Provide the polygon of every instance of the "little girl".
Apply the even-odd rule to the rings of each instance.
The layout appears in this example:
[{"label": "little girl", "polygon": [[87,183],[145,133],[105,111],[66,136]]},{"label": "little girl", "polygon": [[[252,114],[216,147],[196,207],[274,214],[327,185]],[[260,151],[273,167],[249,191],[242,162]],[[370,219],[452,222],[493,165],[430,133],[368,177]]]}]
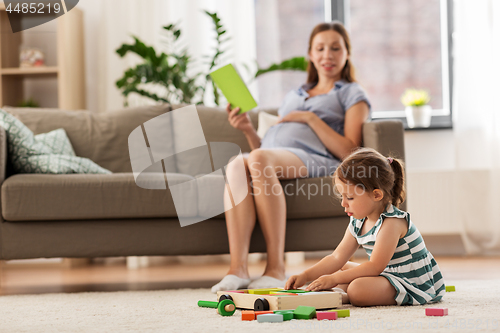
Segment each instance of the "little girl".
[{"label": "little girl", "polygon": [[[315,265],[298,275],[290,276],[284,289],[296,289],[311,281],[306,290],[315,291],[337,287],[343,294],[343,302],[359,306],[398,305],[416,305],[440,301],[445,292],[445,285],[439,268],[431,253],[426,249],[425,244],[418,230],[411,221],[408,213],[397,209],[398,205],[405,199],[403,163],[399,159],[387,158],[372,149],[362,148],[352,154],[344,160],[333,175],[335,189],[341,197],[342,205],[350,219],[349,225],[341,242],[332,254],[328,255]],[[370,261],[360,264],[348,261],[360,245],[364,247]]]}]

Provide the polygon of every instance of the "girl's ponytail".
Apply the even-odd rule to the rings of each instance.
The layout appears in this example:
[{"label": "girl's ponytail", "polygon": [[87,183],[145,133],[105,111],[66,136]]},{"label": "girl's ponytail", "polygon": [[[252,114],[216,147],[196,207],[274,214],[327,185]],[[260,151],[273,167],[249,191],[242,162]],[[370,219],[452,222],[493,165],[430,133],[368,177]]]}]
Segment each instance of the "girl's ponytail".
[{"label": "girl's ponytail", "polygon": [[405,188],[405,179],[403,162],[400,159],[390,158],[390,165],[394,173],[394,181],[393,186],[390,193],[392,198],[392,204],[397,207],[404,202],[406,197]]}]

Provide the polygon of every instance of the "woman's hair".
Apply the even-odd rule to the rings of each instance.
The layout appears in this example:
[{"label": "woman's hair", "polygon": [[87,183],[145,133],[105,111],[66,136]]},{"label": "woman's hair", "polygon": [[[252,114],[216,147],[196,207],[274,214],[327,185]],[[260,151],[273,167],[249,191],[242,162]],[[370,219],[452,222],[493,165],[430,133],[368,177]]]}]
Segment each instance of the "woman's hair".
[{"label": "woman's hair", "polygon": [[[313,40],[316,35],[321,32],[330,30],[338,32],[342,37],[344,41],[347,51],[350,56],[351,52],[351,46],[350,39],[348,33],[342,23],[338,21],[334,21],[329,23],[321,23],[315,26],[311,33],[309,41],[308,54],[311,50]],[[355,78],[354,67],[349,59],[347,59],[344,67],[341,72],[341,79],[342,79],[348,82],[356,82]],[[317,83],[319,78],[318,77],[318,73],[313,63],[309,60],[307,68],[308,75],[307,79],[307,83]]]},{"label": "woman's hair", "polygon": [[342,182],[356,186],[360,186],[366,191],[371,192],[376,189],[382,190],[384,195],[383,201],[384,205],[391,203],[397,207],[405,200],[405,187],[404,164],[401,160],[394,158],[384,156],[373,149],[369,148],[360,148],[344,159],[340,166],[336,170],[333,178],[338,177]]}]

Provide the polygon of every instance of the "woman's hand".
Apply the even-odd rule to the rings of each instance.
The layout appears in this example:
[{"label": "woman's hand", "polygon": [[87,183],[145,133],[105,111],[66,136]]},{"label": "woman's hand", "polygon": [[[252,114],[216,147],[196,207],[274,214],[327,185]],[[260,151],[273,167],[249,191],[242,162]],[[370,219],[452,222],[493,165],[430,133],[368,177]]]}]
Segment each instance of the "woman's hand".
[{"label": "woman's hand", "polygon": [[231,106],[228,102],[226,109],[228,113],[228,119],[230,124],[235,128],[243,132],[250,132],[250,131],[254,130],[254,128],[250,120],[248,113],[239,114],[237,113],[241,110],[238,106],[237,108],[231,110]]},{"label": "woman's hand", "polygon": [[334,274],[330,274],[332,275],[324,275],[315,280],[309,284],[306,290],[311,291],[317,291],[322,290],[331,289],[338,285],[338,284],[335,280]]},{"label": "woman's hand", "polygon": [[304,275],[302,274],[298,274],[300,275],[294,275],[290,277],[287,281],[284,290],[297,289],[304,285],[307,281]]},{"label": "woman's hand", "polygon": [[297,122],[301,123],[308,124],[313,120],[316,118],[318,118],[317,115],[312,112],[308,111],[292,111],[286,115],[278,120],[278,123],[287,122]]}]

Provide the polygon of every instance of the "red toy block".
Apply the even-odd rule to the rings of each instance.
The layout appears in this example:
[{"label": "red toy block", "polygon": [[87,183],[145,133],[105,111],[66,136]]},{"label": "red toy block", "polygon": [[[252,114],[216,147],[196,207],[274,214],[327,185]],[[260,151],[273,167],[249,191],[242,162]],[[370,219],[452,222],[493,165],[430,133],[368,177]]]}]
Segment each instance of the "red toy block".
[{"label": "red toy block", "polygon": [[337,312],[321,311],[317,311],[316,314],[318,320],[337,320],[338,316]]},{"label": "red toy block", "polygon": [[425,311],[426,316],[443,316],[448,315],[448,309],[446,308],[426,308]]},{"label": "red toy block", "polygon": [[241,311],[242,316],[242,320],[245,321],[252,321],[256,319],[255,312],[253,311]]},{"label": "red toy block", "polygon": [[259,316],[257,315],[266,314],[272,314],[275,312],[271,311],[255,311],[254,314],[255,312],[255,317]]}]

